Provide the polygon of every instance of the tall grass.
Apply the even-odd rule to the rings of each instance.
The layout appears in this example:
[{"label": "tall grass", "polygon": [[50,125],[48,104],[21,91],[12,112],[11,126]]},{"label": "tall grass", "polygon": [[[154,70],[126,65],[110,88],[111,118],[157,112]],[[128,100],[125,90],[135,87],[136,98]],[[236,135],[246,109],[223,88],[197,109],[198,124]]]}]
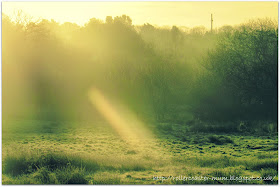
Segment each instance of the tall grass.
[{"label": "tall grass", "polygon": [[12,184],[86,184],[90,183],[95,184],[99,183],[102,184],[118,184],[119,179],[115,177],[114,181],[109,180],[103,181],[97,178],[96,180],[91,176],[98,171],[117,171],[121,172],[130,171],[144,171],[152,168],[146,163],[138,162],[132,159],[127,161],[109,158],[105,159],[106,158],[98,156],[88,157],[86,155],[59,153],[48,151],[50,152],[40,153],[36,152],[32,153],[25,153],[23,152],[19,154],[15,153],[8,153],[3,159],[3,174],[11,177],[2,181],[7,184],[13,180]]},{"label": "tall grass", "polygon": [[238,166],[244,166],[246,170],[259,171],[262,169],[271,169],[278,170],[278,159],[276,158],[272,159],[270,158],[259,160],[261,159],[253,159],[247,160],[249,159],[245,159],[239,158],[241,159],[237,159],[230,157],[225,156],[221,156],[217,157],[206,157],[196,158],[196,159],[195,163],[201,167],[207,167],[222,168]]}]

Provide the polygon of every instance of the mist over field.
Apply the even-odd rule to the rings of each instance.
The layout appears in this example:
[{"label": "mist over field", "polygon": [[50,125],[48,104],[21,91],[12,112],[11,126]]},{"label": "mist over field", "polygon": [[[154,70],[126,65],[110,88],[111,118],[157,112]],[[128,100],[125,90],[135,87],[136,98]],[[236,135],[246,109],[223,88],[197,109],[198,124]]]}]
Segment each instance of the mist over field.
[{"label": "mist over field", "polygon": [[[278,184],[278,22],[270,18],[256,19],[237,25],[227,25],[210,30],[202,26],[190,28],[181,26],[160,27],[147,23],[140,25],[133,24],[133,18],[128,15],[109,16],[103,21],[92,17],[84,26],[68,22],[60,24],[54,20],[41,19],[36,21],[27,16],[21,11],[13,18],[2,14],[2,155],[3,166],[2,183],[7,184],[272,184]],[[178,176],[193,177],[209,177],[205,180],[178,180]],[[243,180],[243,177],[254,177],[250,180]],[[237,180],[228,180],[240,176]]]}]

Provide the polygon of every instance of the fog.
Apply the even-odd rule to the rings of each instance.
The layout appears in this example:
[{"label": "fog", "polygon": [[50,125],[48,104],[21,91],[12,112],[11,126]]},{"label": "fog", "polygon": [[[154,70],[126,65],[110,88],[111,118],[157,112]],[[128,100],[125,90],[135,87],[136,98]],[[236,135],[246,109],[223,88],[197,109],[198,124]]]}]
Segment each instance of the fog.
[{"label": "fog", "polygon": [[185,28],[173,26],[168,27],[157,27],[150,24],[134,25],[131,17],[124,15],[115,17],[107,16],[105,22],[92,18],[83,26],[67,22],[59,24],[53,20],[49,21],[44,19],[33,22],[20,15],[13,22],[8,16],[3,15],[2,47],[3,95],[3,119],[29,119],[59,121],[91,121],[103,119],[94,105],[90,102],[89,93],[92,88],[98,89],[105,97],[116,105],[121,104],[125,106],[142,120],[152,122],[174,122],[183,124],[191,120],[223,121],[270,120],[276,121],[277,112],[277,52],[278,34],[277,23],[268,19],[255,20],[236,26],[224,26],[211,31],[203,27]]}]

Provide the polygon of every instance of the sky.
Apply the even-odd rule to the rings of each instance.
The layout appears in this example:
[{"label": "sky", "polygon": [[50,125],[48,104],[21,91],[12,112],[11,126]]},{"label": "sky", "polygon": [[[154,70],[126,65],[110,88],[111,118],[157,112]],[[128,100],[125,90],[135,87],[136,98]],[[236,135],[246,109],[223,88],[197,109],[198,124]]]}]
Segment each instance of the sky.
[{"label": "sky", "polygon": [[134,25],[141,25],[145,23],[161,26],[184,26],[188,27],[203,26],[210,29],[211,25],[210,18],[212,12],[214,21],[213,23],[214,28],[226,25],[235,25],[257,18],[271,18],[278,21],[278,1],[255,1],[257,2],[249,1],[243,2],[237,1],[233,2],[227,1],[212,2],[208,1],[204,2],[184,2],[180,1],[174,2],[154,2],[141,1],[135,2],[118,2],[112,1],[110,2],[2,2],[2,12],[10,17],[14,16],[16,11],[21,10],[26,14],[33,17],[35,19],[42,18],[50,20],[53,19],[59,23],[68,22],[73,22],[82,25],[88,22],[90,18],[97,18],[105,21],[106,16],[119,16],[125,14],[131,17]]}]

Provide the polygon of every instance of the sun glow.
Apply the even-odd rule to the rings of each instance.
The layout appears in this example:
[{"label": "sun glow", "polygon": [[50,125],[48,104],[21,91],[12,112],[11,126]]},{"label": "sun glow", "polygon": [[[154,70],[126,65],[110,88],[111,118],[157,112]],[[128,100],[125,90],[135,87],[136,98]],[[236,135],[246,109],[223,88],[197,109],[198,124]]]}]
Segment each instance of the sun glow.
[{"label": "sun glow", "polygon": [[68,22],[72,22],[83,25],[89,21],[93,17],[104,21],[107,16],[119,16],[125,14],[131,17],[133,24],[140,25],[147,23],[162,26],[167,25],[171,26],[173,25],[191,27],[200,26],[204,26],[209,29],[210,27],[210,14],[214,14],[214,27],[219,27],[225,25],[233,25],[242,23],[252,19],[269,17],[278,20],[278,2],[274,1],[272,2],[2,2],[2,12],[12,18],[18,10],[20,10],[36,19],[41,18],[50,20],[53,19],[59,23]]},{"label": "sun glow", "polygon": [[120,137],[128,143],[134,146],[139,146],[142,139],[149,139],[154,138],[149,130],[143,126],[145,125],[132,113],[123,106],[114,107],[109,101],[102,93],[102,92],[95,88],[93,88],[89,93],[89,97],[91,102],[96,108],[101,115],[105,118],[112,127],[120,136]]}]

